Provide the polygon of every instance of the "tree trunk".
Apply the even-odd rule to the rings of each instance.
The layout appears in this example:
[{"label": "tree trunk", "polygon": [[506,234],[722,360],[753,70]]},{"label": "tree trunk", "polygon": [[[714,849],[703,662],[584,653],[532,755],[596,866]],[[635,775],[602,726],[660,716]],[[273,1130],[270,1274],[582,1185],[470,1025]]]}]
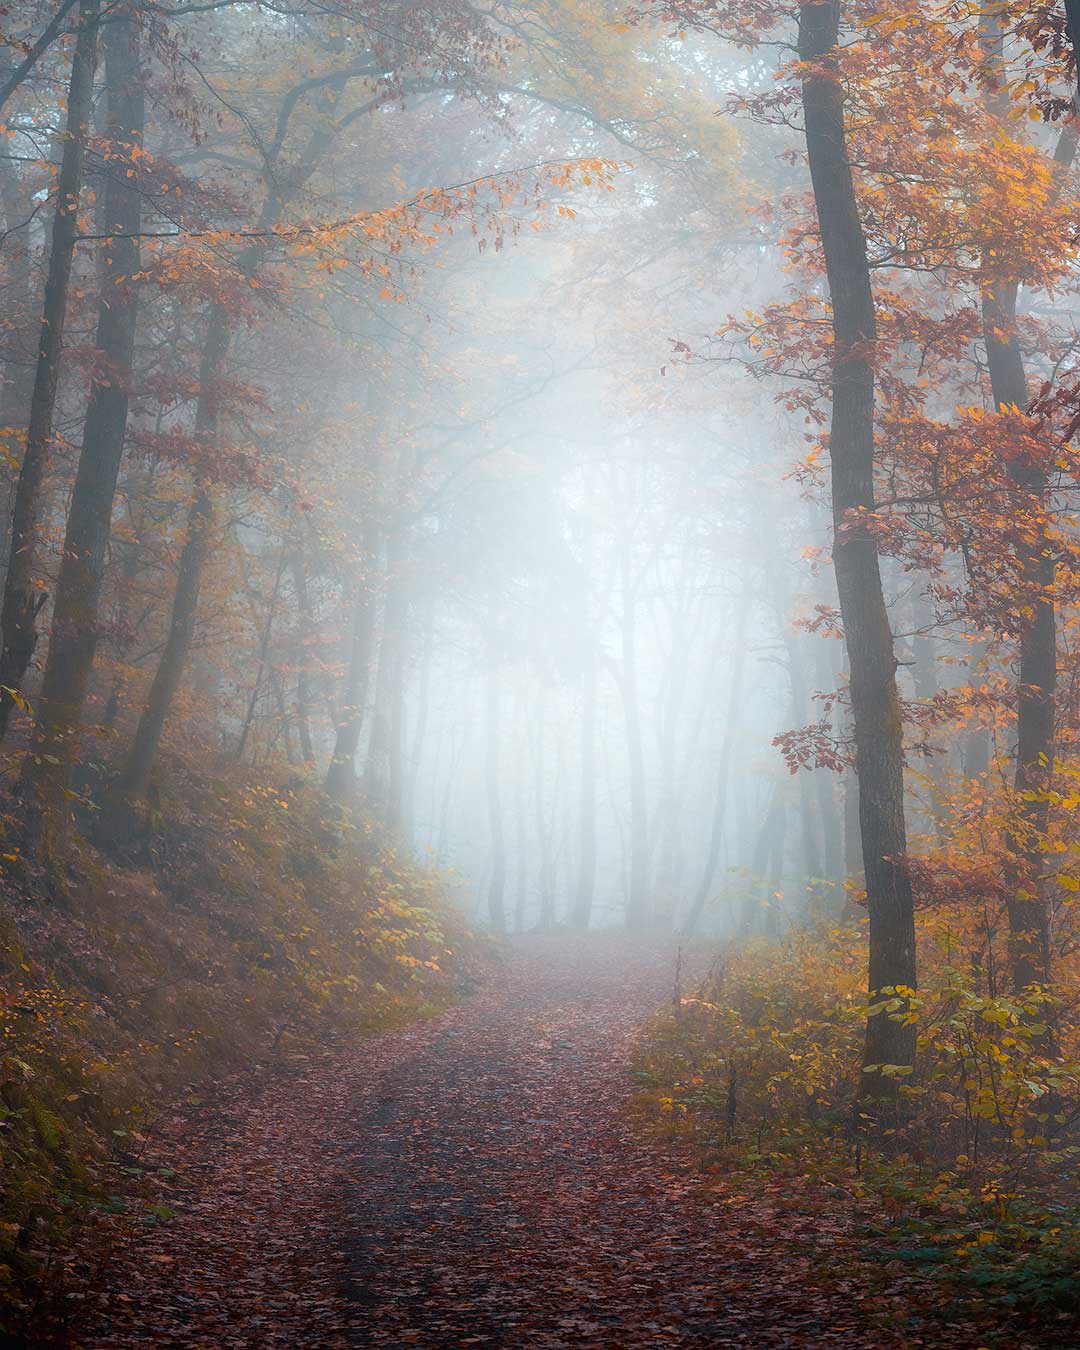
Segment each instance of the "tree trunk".
[{"label": "tree trunk", "polygon": [[439,814],[435,853],[435,866],[440,867],[446,863],[449,854],[450,824],[455,791],[459,787],[461,763],[466,735],[464,730],[460,738],[456,739],[452,736],[447,774]]},{"label": "tree trunk", "polygon": [[487,895],[489,921],[492,931],[502,936],[506,931],[504,897],[506,874],[506,853],[500,789],[500,712],[497,668],[494,653],[489,652],[485,686],[486,726],[486,754],[485,759],[487,796],[491,841],[491,854],[492,864]]},{"label": "tree trunk", "polygon": [[105,27],[104,47],[108,105],[106,131],[114,156],[104,195],[105,231],[116,235],[104,243],[96,346],[97,364],[85,420],[82,445],[69,512],[32,754],[24,760],[22,779],[43,810],[61,805],[70,781],[98,639],[102,585],[117,482],[125,442],[137,319],[138,290],[131,280],[139,268],[138,232],[141,212],[141,193],[125,169],[144,132],[144,98],[138,46],[138,24],[131,12],[123,12]]},{"label": "tree trunk", "polygon": [[[75,0],[62,0],[38,38],[26,49],[22,62],[3,68],[3,82],[0,86],[0,110],[4,107],[33,69],[43,54],[50,48],[60,35],[64,20],[74,6]],[[20,49],[8,39],[7,44],[15,50]]]},{"label": "tree trunk", "polygon": [[596,802],[598,671],[597,653],[591,641],[587,647],[582,675],[582,707],[580,733],[581,773],[581,793],[579,811],[579,866],[577,887],[572,916],[573,927],[581,931],[588,930],[595,893],[597,859]]},{"label": "tree trunk", "polygon": [[1075,67],[1075,75],[1078,86],[1077,98],[1080,98],[1080,0],[1064,0],[1064,4],[1067,21],[1067,25],[1070,44],[1073,48]]},{"label": "tree trunk", "polygon": [[46,597],[38,590],[40,565],[39,547],[44,481],[52,446],[53,424],[74,251],[76,242],[86,140],[92,108],[97,51],[100,0],[80,0],[77,36],[70,75],[64,140],[53,221],[48,268],[26,446],[16,488],[11,528],[11,544],[0,617],[0,739],[5,735],[15,701],[11,692],[19,690],[30,664],[37,638],[36,619]]},{"label": "tree trunk", "polygon": [[[792,701],[793,722],[796,727],[805,727],[811,720],[809,692],[803,657],[803,647],[800,636],[793,628],[789,615],[791,600],[780,580],[775,559],[771,552],[765,554],[764,567],[773,602],[777,624],[786,655]],[[810,778],[821,771],[813,769],[800,769],[796,776],[799,798],[799,810],[805,890],[808,897],[816,897],[822,877],[823,868],[815,817],[817,812]]]},{"label": "tree trunk", "polygon": [[[1057,663],[1055,597],[1056,566],[1050,532],[1049,480],[1044,467],[1027,457],[1009,461],[1008,472],[1024,501],[1017,557],[1027,613],[1021,617],[1017,695],[1017,745],[1014,783],[1016,795],[1015,822],[1009,832],[1010,867],[1007,879],[1010,962],[1014,987],[1048,983],[1050,976],[1049,910],[1041,886],[1042,857],[1049,814],[1046,800],[1026,800],[1024,796],[1042,789],[1053,762]],[[995,411],[1022,416],[1029,402],[1027,375],[1016,329],[1018,279],[996,272],[989,259],[981,299],[983,334]],[[986,97],[987,113],[1001,119],[1009,115],[1001,15],[994,10],[981,21],[990,64],[999,70],[999,89]]]},{"label": "tree trunk", "polygon": [[[335,742],[326,780],[326,791],[340,805],[346,801],[355,787],[355,761],[359,746],[367,699],[374,643],[374,600],[367,575],[358,577],[353,605],[348,673],[335,727]],[[374,543],[370,530],[365,530],[365,556],[371,560],[369,549]]]},{"label": "tree trunk", "polygon": [[[19,180],[10,161],[0,159],[0,190],[7,232],[4,253],[6,263],[4,280],[8,317],[11,327],[7,334],[2,391],[0,395],[0,427],[21,428],[27,425],[34,381],[34,364],[31,356],[35,335],[36,310],[31,247],[25,236],[15,232],[31,211],[29,192]],[[16,476],[6,463],[2,468],[3,484],[0,494],[0,567],[6,572],[11,542],[10,533]],[[15,447],[13,443],[8,452],[15,463]]]},{"label": "tree trunk", "polygon": [[[181,557],[167,639],[121,780],[121,791],[129,797],[141,796],[146,790],[168,713],[181,680],[194,633],[199,594],[215,513],[211,482],[200,481],[189,517],[187,535]],[[231,339],[231,324],[223,304],[213,305],[200,370],[200,389],[195,422],[195,435],[209,442],[216,438],[219,422],[218,391]],[[280,220],[289,199],[309,178],[336,135],[338,127],[327,114],[315,126],[302,153],[298,156],[294,172],[280,179],[268,165],[267,194],[259,219],[259,231],[269,231]],[[250,278],[257,270],[263,248],[253,243],[236,258],[236,271]],[[328,114],[341,87],[329,93],[324,109]]]},{"label": "tree trunk", "polygon": [[[205,480],[199,482],[189,514],[185,541],[180,558],[167,637],[121,778],[121,792],[131,800],[145,795],[168,713],[180,683],[194,634],[202,576],[216,516],[212,484]],[[212,307],[202,356],[195,424],[195,436],[210,444],[219,430],[218,388],[231,335],[228,317],[222,305]]]},{"label": "tree trunk", "polygon": [[692,936],[697,930],[711,894],[720,857],[726,813],[731,762],[741,713],[746,650],[745,642],[750,606],[749,592],[742,597],[735,628],[735,639],[731,654],[731,671],[727,714],[718,759],[718,775],[711,822],[708,850],[701,882],[682,929],[684,936]]},{"label": "tree trunk", "polygon": [[621,599],[621,658],[619,680],[624,708],[630,787],[630,829],[626,924],[631,931],[639,931],[645,926],[648,908],[648,871],[649,849],[645,764],[641,725],[637,674],[635,598],[631,575],[631,563],[628,540],[624,535],[619,542],[619,560]]},{"label": "tree trunk", "polygon": [[298,540],[290,556],[290,565],[297,608],[297,617],[300,634],[300,648],[297,659],[296,679],[297,725],[301,758],[305,764],[313,764],[315,755],[311,732],[311,696],[310,679],[307,663],[315,637],[315,628],[308,589],[302,540]]},{"label": "tree trunk", "polygon": [[[275,574],[275,578],[259,642],[255,678],[249,698],[240,734],[233,757],[238,762],[242,762],[248,738],[254,723],[259,696],[263,687],[263,680],[269,661],[275,618],[288,556],[287,544],[283,546]],[[287,727],[287,709],[283,718]]]},{"label": "tree trunk", "polygon": [[433,603],[429,602],[424,608],[423,619],[424,624],[423,641],[420,658],[416,700],[416,717],[405,775],[405,785],[402,818],[407,840],[415,841],[415,822],[417,790],[428,732],[431,678],[435,641],[435,631]]},{"label": "tree trunk", "polygon": [[375,693],[371,732],[365,765],[363,787],[369,803],[384,822],[394,830],[400,822],[402,782],[402,702],[408,597],[404,568],[406,564],[406,540],[403,526],[398,523],[391,526],[387,543],[382,632],[378,650]]},{"label": "tree trunk", "polygon": [[541,683],[536,707],[533,767],[533,790],[538,862],[538,928],[547,931],[554,925],[554,899],[552,842],[545,801],[546,690]]},{"label": "tree trunk", "polygon": [[[528,826],[526,804],[526,782],[524,774],[519,771],[514,774],[515,803],[516,885],[514,916],[514,931],[519,934],[524,932],[529,882]],[[521,714],[525,705],[519,693],[519,704],[517,746],[517,756],[519,764],[524,764],[527,743]]]},{"label": "tree trunk", "polygon": [[[838,799],[837,775],[830,770],[818,769],[813,774],[822,833],[824,875],[832,889],[833,910],[842,911],[845,896],[843,885],[845,877],[842,807]],[[838,646],[834,639],[818,638],[815,655],[816,674],[821,690],[828,690],[836,686],[836,674],[832,664],[830,648]]]},{"label": "tree trunk", "polygon": [[[748,936],[754,933],[767,913],[773,869],[771,865],[779,850],[782,858],[786,833],[786,808],[781,789],[775,783],[771,790],[768,807],[760,825],[751,861],[751,874],[740,916],[739,928],[741,936]],[[754,903],[760,891],[761,900]]]},{"label": "tree trunk", "polygon": [[[928,705],[934,700],[939,690],[935,639],[930,631],[935,617],[929,598],[925,591],[915,595],[913,602],[914,633],[912,640],[912,671],[915,697]],[[932,797],[928,819],[939,842],[943,842],[945,823],[946,757],[933,751],[927,760],[926,777]]]},{"label": "tree trunk", "polygon": [[658,713],[655,719],[657,758],[657,789],[651,840],[655,853],[651,899],[652,923],[658,927],[673,928],[684,867],[682,843],[683,823],[682,777],[678,760],[679,732],[684,720],[687,697],[688,653],[698,648],[700,622],[694,625],[688,570],[684,565],[669,612],[664,680],[657,699]]},{"label": "tree trunk", "polygon": [[[906,863],[902,728],[892,637],[882,587],[877,547],[867,519],[874,513],[874,350],[876,318],[866,249],[847,152],[842,85],[837,70],[839,4],[803,3],[799,15],[799,56],[808,65],[802,77],[802,100],[809,164],[828,277],[835,348],[832,381],[832,416],[830,441],[834,567],[848,653],[859,784],[860,832],[866,879],[869,926],[869,992],[873,1003],[887,990],[914,988],[916,981],[913,899]],[[894,1096],[896,1080],[880,1071],[880,1065],[912,1065],[916,1030],[887,1012],[868,1016],[861,1091],[868,1096]]]},{"label": "tree trunk", "polygon": [[767,841],[771,846],[765,889],[764,919],[767,932],[773,936],[778,936],[784,929],[784,916],[781,906],[783,898],[783,881],[787,848],[788,809],[786,800],[782,792],[778,792],[776,800],[776,821],[774,830]]},{"label": "tree trunk", "polygon": [[[1023,512],[1028,518],[1017,550],[1020,574],[1032,616],[1022,618],[1017,691],[1017,745],[1015,769],[1016,822],[1008,841],[1012,864],[1007,882],[1010,894],[1007,904],[1013,986],[1047,983],[1050,977],[1049,912],[1040,882],[1044,841],[1048,822],[1048,803],[1042,799],[1028,800],[1025,795],[1043,788],[1054,756],[1055,700],[1057,668],[1054,553],[1049,531],[1049,481],[1043,467],[1030,461],[1011,461],[1008,472],[1027,501]],[[1017,286],[1008,282],[983,295],[984,335],[996,409],[1025,408],[1028,400],[1026,374],[1014,329]]]}]

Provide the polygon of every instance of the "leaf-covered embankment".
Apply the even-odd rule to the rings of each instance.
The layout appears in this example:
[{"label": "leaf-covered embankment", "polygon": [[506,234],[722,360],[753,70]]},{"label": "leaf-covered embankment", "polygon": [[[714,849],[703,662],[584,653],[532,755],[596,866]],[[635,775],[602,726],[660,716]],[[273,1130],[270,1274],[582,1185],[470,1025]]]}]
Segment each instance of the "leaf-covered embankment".
[{"label": "leaf-covered embankment", "polygon": [[211,1079],[285,1061],[339,1031],[388,1025],[445,1006],[470,979],[470,940],[443,898],[440,882],[391,850],[362,818],[341,813],[300,777],[274,777],[236,768],[212,774],[174,758],[151,804],[127,830],[98,847],[82,837],[49,876],[8,859],[0,900],[0,1323],[13,1328],[52,1319],[73,1232],[97,1209],[112,1209],[140,1226],[168,1221],[167,1208],[146,1181],[146,1163],[164,1111],[177,1101],[197,1099]]},{"label": "leaf-covered embankment", "polygon": [[[881,997],[869,1015],[917,1017],[915,1068],[897,1072],[897,1097],[885,1131],[877,1130],[858,1095],[867,1004],[862,975],[866,945],[858,927],[818,925],[775,938],[732,944],[721,952],[708,978],[653,1020],[636,1065],[639,1115],[649,1136],[682,1144],[694,1170],[790,1211],[800,1197],[847,1230],[848,1259],[863,1285],[911,1291],[908,1332],[934,1335],[934,1344],[1075,1346],[1080,1338],[1080,1214],[1075,1197],[1080,1044],[1073,1001],[1033,990],[985,993],[978,968],[957,961],[958,945],[930,914],[918,926],[924,984],[910,999]],[[1074,987],[1079,973],[1074,958],[1062,963],[1062,988]],[[1042,1016],[1053,1018],[1056,1036],[1049,1042]]]}]

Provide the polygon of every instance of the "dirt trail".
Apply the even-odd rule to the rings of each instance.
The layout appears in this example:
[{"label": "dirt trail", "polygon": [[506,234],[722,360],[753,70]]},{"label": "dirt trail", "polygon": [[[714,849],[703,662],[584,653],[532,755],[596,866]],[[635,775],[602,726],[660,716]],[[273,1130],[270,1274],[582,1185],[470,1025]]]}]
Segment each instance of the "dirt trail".
[{"label": "dirt trail", "polygon": [[194,1108],[170,1121],[156,1151],[179,1167],[174,1218],[112,1254],[83,1347],[355,1347],[359,1346],[626,1347],[637,1346],[878,1347],[919,1345],[918,1337],[869,1329],[858,1283],[837,1278],[824,1290],[814,1272],[842,1262],[852,1243],[838,1220],[791,1211],[690,1171],[636,1137],[624,1112],[632,1090],[627,1067],[634,1030],[671,989],[674,956],[664,946],[531,941],[513,950],[503,973],[478,995],[435,1022],[365,1041],[313,1061],[300,1078],[264,1080],[256,1093],[237,1083],[212,1110]]}]

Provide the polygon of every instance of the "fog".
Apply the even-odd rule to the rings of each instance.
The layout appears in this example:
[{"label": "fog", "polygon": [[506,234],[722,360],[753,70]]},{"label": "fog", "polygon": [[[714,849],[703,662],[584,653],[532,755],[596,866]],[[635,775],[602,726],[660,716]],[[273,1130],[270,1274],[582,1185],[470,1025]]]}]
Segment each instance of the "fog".
[{"label": "fog", "polygon": [[[358,606],[371,630],[355,697],[361,731],[354,766],[366,804],[418,857],[447,871],[459,904],[480,923],[511,930],[572,923],[763,931],[844,904],[844,781],[834,773],[792,778],[772,738],[818,718],[813,694],[843,685],[841,642],[799,628],[818,605],[835,606],[821,486],[793,474],[814,429],[736,362],[716,331],[727,317],[786,295],[782,259],[754,213],[765,196],[799,184],[772,130],[738,127],[719,110],[726,92],[768,83],[770,69],[718,41],[674,39],[655,27],[635,34],[560,32],[557,69],[544,52],[520,51],[461,93],[405,98],[372,114],[332,152],[335,211],[378,205],[392,190],[411,199],[429,183],[450,184],[554,160],[604,158],[610,180],[554,187],[550,201],[512,201],[504,219],[454,226],[453,237],[393,256],[381,299],[346,269],[302,283],[299,325],[240,337],[241,366],[301,383],[299,429],[314,429],[311,445],[280,447],[317,484],[295,530],[307,573],[306,643],[328,667],[344,668]],[[333,682],[320,671],[306,677],[313,750],[320,761],[333,753]],[[246,753],[300,756],[268,688]],[[615,61],[626,87],[593,76],[598,59]],[[270,577],[279,544],[270,539],[259,562]]]},{"label": "fog", "polygon": [[[718,933],[780,931],[807,915],[843,914],[860,882],[858,814],[827,478],[826,278],[815,259],[801,127],[770,95],[785,53],[656,16],[538,3],[480,9],[448,0],[435,6],[217,7],[103,23],[103,69],[86,80],[73,50],[70,97],[82,99],[94,135],[55,164],[65,58],[57,48],[17,82],[4,169],[7,216],[9,505],[13,507],[6,689],[37,679],[28,655],[49,623],[81,649],[53,642],[41,688],[54,719],[37,734],[59,794],[116,776],[136,799],[149,789],[159,744],[261,768],[287,765],[445,876],[466,915],[501,932],[569,924]],[[908,697],[966,683],[975,637],[954,622],[966,555],[932,546],[933,560],[884,557],[884,594]],[[45,333],[66,316],[71,360],[34,368],[38,276],[55,227],[44,205],[54,169],[83,192],[65,313],[45,314]],[[98,404],[85,402],[87,370],[101,391],[123,387],[124,413],[98,449]],[[98,474],[106,496],[81,526],[73,449],[82,438],[87,484]],[[108,329],[119,309],[103,300],[94,337],[94,268],[123,292],[128,337]],[[927,384],[913,330],[889,341],[901,376]],[[61,557],[89,559],[90,610],[61,584]],[[914,830],[934,817],[916,772],[907,784]],[[132,345],[131,377],[113,384],[92,372],[124,367]],[[24,438],[34,379],[44,400]],[[945,417],[962,379],[933,404]]]},{"label": "fog", "polygon": [[586,1346],[1079,1345],[1080,896],[1080,450],[1080,4],[690,0],[17,0],[0,13],[0,1343],[15,1347]]}]

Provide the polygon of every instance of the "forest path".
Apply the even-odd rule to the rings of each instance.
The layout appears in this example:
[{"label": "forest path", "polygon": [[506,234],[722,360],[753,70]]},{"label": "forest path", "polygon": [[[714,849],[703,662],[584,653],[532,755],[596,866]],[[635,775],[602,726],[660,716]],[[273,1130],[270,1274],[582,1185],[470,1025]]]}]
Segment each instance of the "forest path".
[{"label": "forest path", "polygon": [[[675,954],[663,944],[532,939],[514,947],[501,973],[476,996],[435,1021],[366,1040],[315,1059],[296,1076],[265,1078],[255,1093],[239,1083],[209,1108],[191,1105],[166,1123],[152,1151],[179,1171],[170,1202],[177,1216],[124,1242],[108,1261],[81,1344],[91,1350],[130,1347],[241,1347],[476,1346],[537,1348],[661,1346],[882,1347],[920,1344],[860,1322],[861,1290],[835,1273],[852,1244],[841,1223],[788,1206],[774,1193],[741,1193],[735,1184],[699,1175],[636,1134],[625,1110],[634,1091],[627,1071],[635,1029],[671,991]],[[814,1275],[828,1264],[835,1270],[828,1289]]]}]

